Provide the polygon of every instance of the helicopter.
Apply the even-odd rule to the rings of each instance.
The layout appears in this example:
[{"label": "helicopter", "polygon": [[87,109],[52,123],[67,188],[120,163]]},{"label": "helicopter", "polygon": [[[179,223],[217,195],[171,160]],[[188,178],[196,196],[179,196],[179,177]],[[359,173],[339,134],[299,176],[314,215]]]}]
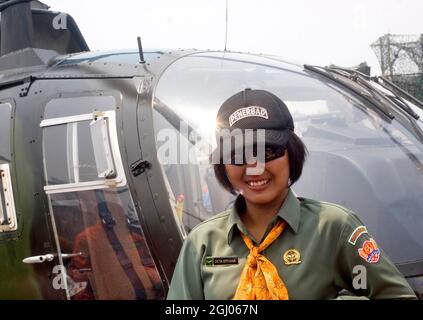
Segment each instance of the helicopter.
[{"label": "helicopter", "polygon": [[[0,299],[65,299],[69,300],[164,299],[183,241],[190,230],[203,221],[226,209],[234,198],[218,184],[208,159],[214,144],[214,122],[219,106],[231,95],[246,88],[263,89],[273,92],[285,102],[293,115],[297,133],[306,144],[309,154],[302,177],[292,188],[297,195],[341,204],[357,213],[421,298],[423,290],[423,103],[384,77],[372,77],[352,69],[293,64],[276,56],[227,51],[143,49],[140,39],[136,50],[91,51],[73,18],[66,13],[50,11],[47,6],[37,1],[23,0],[1,0],[0,5],[1,16],[0,75]],[[170,142],[175,142],[178,150],[169,148]]]}]

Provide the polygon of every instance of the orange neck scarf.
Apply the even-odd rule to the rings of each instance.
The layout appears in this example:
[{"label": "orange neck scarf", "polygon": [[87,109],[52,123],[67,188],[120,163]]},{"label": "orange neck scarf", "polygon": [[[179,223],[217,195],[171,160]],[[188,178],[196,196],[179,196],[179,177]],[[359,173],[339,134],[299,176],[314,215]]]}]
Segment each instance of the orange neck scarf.
[{"label": "orange neck scarf", "polygon": [[250,238],[241,233],[243,240],[250,251],[237,288],[234,298],[234,300],[288,300],[289,298],[287,289],[283,281],[279,276],[276,267],[264,256],[260,254],[263,251],[275,241],[284,230],[286,226],[286,221],[279,220],[269,233],[261,244],[257,247],[254,246]]}]

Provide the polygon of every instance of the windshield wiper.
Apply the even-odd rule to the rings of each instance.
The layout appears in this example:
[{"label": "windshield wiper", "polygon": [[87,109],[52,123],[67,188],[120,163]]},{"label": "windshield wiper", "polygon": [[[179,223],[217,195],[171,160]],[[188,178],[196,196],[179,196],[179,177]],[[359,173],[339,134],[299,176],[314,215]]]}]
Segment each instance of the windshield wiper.
[{"label": "windshield wiper", "polygon": [[[415,121],[420,118],[403,99],[388,89],[393,94],[393,98],[389,98],[386,94],[377,89],[370,84],[372,78],[360,72],[353,70],[336,67],[331,68],[327,68],[305,65],[304,68],[310,70],[326,77],[338,83],[351,90],[373,105],[376,109],[380,111],[391,120],[396,118],[394,114],[388,109],[399,109],[404,112],[396,112],[399,116],[396,120],[400,123],[423,144],[423,131]],[[357,88],[352,84],[355,84],[359,87]],[[367,91],[370,96],[365,95]]]},{"label": "windshield wiper", "polygon": [[[400,94],[404,95],[406,98],[414,102],[416,106],[423,110],[423,102],[422,102],[401,88],[384,77],[380,76],[376,77],[378,84],[390,91],[396,96],[401,98]],[[380,79],[381,80],[383,81],[381,83]],[[388,84],[389,86],[385,85]]]},{"label": "windshield wiper", "polygon": [[[422,103],[411,95],[406,92],[388,80],[382,77],[371,77],[362,73],[358,71],[344,68],[336,67],[330,67],[329,70],[334,72],[340,75],[345,76],[367,88],[369,90],[376,93],[380,97],[381,97],[389,102],[394,104],[394,106],[399,108],[411,116],[417,121],[420,117],[403,99],[398,93],[401,89],[401,93],[405,95],[410,99],[416,102],[419,107],[422,108]],[[393,96],[389,96],[383,93],[382,93],[369,83],[373,81],[382,87],[390,92]],[[391,87],[386,86],[383,82],[388,83]],[[347,74],[343,74],[338,71],[341,71]]]},{"label": "windshield wiper", "polygon": [[[343,86],[356,94],[373,106],[375,110],[385,118],[389,122],[396,118],[394,115],[378,98],[374,97],[374,93],[372,91],[367,94],[363,92],[362,87],[358,83],[355,87],[353,80],[348,77],[337,71],[326,68],[316,66],[308,65],[304,65],[305,69],[313,72],[323,76]],[[336,76],[339,75],[340,77]]]}]

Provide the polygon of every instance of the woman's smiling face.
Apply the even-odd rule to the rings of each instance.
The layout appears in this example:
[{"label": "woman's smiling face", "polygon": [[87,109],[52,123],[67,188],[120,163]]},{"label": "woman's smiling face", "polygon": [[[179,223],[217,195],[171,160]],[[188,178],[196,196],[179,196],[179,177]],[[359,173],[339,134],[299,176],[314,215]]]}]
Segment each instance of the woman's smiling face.
[{"label": "woman's smiling face", "polygon": [[284,156],[265,163],[264,171],[259,175],[247,175],[247,168],[255,167],[257,163],[249,165],[225,165],[226,173],[228,178],[234,189],[241,193],[247,202],[256,205],[267,205],[283,199],[288,189],[288,183],[290,175],[289,164],[289,157],[287,151]]}]

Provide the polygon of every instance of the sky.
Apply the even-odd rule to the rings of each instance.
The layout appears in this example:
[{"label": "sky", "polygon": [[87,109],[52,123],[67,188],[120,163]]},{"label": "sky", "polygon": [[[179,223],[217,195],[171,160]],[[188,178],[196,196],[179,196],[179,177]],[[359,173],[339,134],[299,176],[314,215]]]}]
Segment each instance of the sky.
[{"label": "sky", "polygon": [[[340,66],[351,67],[365,61],[372,67],[372,74],[380,74],[380,68],[376,57],[369,45],[385,34],[423,34],[423,0],[274,0],[228,0],[228,19],[227,50],[278,55],[288,61],[321,65],[335,64]],[[42,0],[54,10],[69,13],[75,19],[91,50],[104,50],[137,48],[136,36],[141,36],[144,49],[153,48],[189,48],[219,50],[225,49],[226,0],[120,0],[116,2],[96,0]]]}]

